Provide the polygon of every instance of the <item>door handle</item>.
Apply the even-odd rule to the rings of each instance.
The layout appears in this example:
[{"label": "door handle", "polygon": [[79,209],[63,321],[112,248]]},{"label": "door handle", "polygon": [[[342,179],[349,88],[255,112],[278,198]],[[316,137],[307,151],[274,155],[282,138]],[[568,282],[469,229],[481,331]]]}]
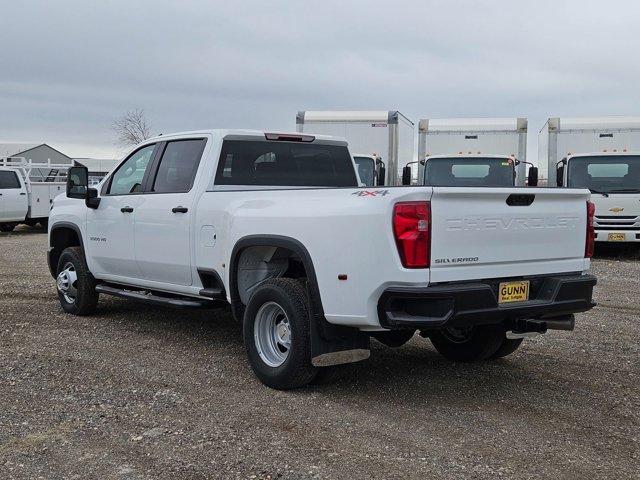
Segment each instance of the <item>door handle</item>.
[{"label": "door handle", "polygon": [[135,210],[133,208],[129,206],[124,206],[126,207],[123,207],[119,210],[123,213],[131,213]]},{"label": "door handle", "polygon": [[21,192],[20,195],[23,196],[27,194],[25,192]]},{"label": "door handle", "polygon": [[188,212],[188,208],[186,207],[179,206],[177,207],[172,208],[172,212],[175,213],[186,213]]}]

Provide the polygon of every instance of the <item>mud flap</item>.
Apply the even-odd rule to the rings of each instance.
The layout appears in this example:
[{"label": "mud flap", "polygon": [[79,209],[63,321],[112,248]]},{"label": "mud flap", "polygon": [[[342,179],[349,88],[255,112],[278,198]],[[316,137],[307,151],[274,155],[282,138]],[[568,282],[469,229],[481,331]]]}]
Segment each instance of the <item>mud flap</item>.
[{"label": "mud flap", "polygon": [[307,283],[307,296],[310,307],[310,332],[312,364],[317,367],[322,367],[356,362],[368,359],[370,355],[369,335],[355,328],[335,325],[331,324],[325,319],[323,314],[314,313],[318,309],[312,304],[312,300]]}]

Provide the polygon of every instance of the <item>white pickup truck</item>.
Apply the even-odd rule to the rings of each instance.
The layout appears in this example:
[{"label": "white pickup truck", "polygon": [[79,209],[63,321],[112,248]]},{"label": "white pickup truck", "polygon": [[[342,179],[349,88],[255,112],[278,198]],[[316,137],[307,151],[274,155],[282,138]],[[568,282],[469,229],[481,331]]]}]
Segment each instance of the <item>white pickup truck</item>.
[{"label": "white pickup truck", "polygon": [[390,346],[401,346],[418,330],[448,359],[469,361],[502,357],[516,350],[524,336],[552,329],[573,330],[573,313],[592,309],[592,291],[597,279],[588,273],[593,243],[592,212],[587,189],[412,187],[361,188],[346,142],[330,137],[237,130],[215,130],[155,137],[138,146],[95,189],[89,187],[85,167],[70,169],[66,194],[56,198],[50,218],[48,260],[63,310],[81,316],[95,311],[100,293],[174,307],[203,307],[230,304],[235,319],[241,322],[250,365],[261,381],[274,388],[287,389],[326,379],[338,364],[368,359],[370,336]]}]

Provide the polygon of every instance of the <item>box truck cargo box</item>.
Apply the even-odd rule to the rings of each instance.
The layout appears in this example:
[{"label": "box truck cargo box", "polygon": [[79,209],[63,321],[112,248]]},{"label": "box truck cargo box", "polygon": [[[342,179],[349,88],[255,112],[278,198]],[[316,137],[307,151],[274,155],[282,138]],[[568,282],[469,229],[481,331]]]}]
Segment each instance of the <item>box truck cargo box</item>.
[{"label": "box truck cargo box", "polygon": [[[431,182],[424,176],[432,174],[431,183],[446,182],[440,186],[523,186],[527,184],[526,154],[527,118],[458,118],[456,119],[423,119],[419,121],[418,154],[419,163],[412,168],[412,181],[422,184]],[[506,169],[512,169],[511,175],[506,175]],[[449,180],[443,177],[445,170]],[[424,164],[432,161],[430,167]],[[441,173],[434,179],[437,171]]]},{"label": "box truck cargo box", "polygon": [[401,171],[403,166],[414,159],[414,123],[398,111],[299,111],[296,118],[296,125],[297,131],[306,133],[328,135],[344,138],[348,141],[350,153],[354,156],[374,156],[379,158],[376,167],[376,184],[397,185],[401,184]]}]

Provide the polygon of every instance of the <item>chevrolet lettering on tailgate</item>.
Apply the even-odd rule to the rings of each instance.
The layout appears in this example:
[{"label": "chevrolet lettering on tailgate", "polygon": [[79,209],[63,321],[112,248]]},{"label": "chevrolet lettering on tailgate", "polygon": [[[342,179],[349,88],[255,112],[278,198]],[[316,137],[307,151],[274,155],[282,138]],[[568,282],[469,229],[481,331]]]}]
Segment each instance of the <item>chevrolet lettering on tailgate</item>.
[{"label": "chevrolet lettering on tailgate", "polygon": [[579,217],[569,216],[559,216],[557,217],[513,217],[509,218],[495,217],[474,217],[447,219],[447,229],[452,231],[459,230],[511,230],[567,228],[574,228],[579,220]]}]

